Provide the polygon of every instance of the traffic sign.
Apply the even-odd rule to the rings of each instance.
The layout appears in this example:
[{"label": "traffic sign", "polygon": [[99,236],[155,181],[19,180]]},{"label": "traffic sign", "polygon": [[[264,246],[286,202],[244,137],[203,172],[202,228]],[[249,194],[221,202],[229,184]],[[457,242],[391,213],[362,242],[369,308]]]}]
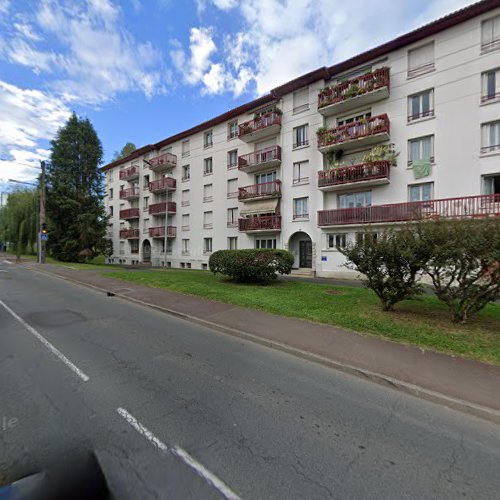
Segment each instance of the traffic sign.
[{"label": "traffic sign", "polygon": [[49,239],[49,235],[47,234],[42,234],[44,233],[40,234],[40,240],[43,241],[47,241]]}]

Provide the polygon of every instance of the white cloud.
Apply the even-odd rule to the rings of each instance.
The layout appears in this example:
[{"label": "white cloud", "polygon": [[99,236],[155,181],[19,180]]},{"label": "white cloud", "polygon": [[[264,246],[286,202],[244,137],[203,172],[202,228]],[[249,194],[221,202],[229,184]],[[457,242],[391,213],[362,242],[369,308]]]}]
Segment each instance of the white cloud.
[{"label": "white cloud", "polygon": [[14,28],[25,38],[29,39],[33,41],[40,41],[41,37],[36,33],[31,25],[27,23],[14,23]]},{"label": "white cloud", "polygon": [[0,0],[0,14],[6,14],[9,12],[10,6],[10,0]]},{"label": "white cloud", "polygon": [[235,8],[238,4],[238,0],[213,0],[214,5],[220,9],[223,10],[229,10]]},{"label": "white cloud", "polygon": [[210,70],[203,76],[202,80],[205,86],[204,91],[209,94],[217,94],[221,93],[224,89],[225,85],[225,78],[224,69],[222,64],[212,64]]}]

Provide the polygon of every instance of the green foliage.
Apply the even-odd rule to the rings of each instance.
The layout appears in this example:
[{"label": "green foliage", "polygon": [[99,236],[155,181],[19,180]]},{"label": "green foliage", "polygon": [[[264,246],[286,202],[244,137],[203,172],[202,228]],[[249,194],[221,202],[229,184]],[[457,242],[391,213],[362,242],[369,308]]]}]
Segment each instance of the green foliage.
[{"label": "green foliage", "polygon": [[117,151],[116,150],[112,159],[114,161],[127,157],[137,149],[134,143],[128,142],[127,142],[120,152]]},{"label": "green foliage", "polygon": [[378,161],[389,161],[392,166],[397,166],[397,159],[400,154],[399,152],[396,152],[394,144],[386,144],[373,147],[368,153],[363,156],[363,161],[368,163]]},{"label": "green foliage", "polygon": [[222,274],[230,277],[234,280],[240,282],[269,282],[277,278],[277,273],[284,274],[290,274],[294,260],[293,256],[290,252],[283,250],[261,249],[245,249],[243,250],[222,250],[214,252],[211,256],[209,262],[210,270],[215,274]]},{"label": "green foliage", "polygon": [[432,254],[425,268],[433,283],[436,296],[447,305],[453,316],[454,321],[464,323],[489,303],[500,300],[500,220],[496,219],[482,220],[448,221],[436,221],[421,223],[422,240],[427,247],[432,248]]},{"label": "green foliage", "polygon": [[50,235],[49,248],[53,256],[59,260],[78,262],[102,253],[108,248],[105,237],[108,222],[103,203],[103,177],[98,168],[102,160],[102,145],[89,119],[79,119],[74,112],[66,124],[59,130],[56,137],[51,143],[51,161],[47,168],[48,189],[47,194],[47,211]]}]

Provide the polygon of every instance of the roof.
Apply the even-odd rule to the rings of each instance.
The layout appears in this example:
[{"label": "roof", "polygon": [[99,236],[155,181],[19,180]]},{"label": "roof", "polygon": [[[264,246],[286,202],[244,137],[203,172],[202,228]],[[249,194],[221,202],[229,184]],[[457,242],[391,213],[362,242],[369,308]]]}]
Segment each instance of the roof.
[{"label": "roof", "polygon": [[138,157],[149,151],[154,151],[199,132],[220,124],[260,106],[270,103],[294,91],[320,80],[328,80],[338,74],[366,63],[392,52],[400,49],[455,26],[472,18],[486,13],[500,6],[500,0],[483,0],[447,15],[432,22],[358,55],[329,67],[322,67],[299,77],[273,89],[267,94],[245,104],[219,115],[192,128],[167,138],[155,144],[142,147],[126,157],[106,165],[100,170],[105,171],[120,165]]}]

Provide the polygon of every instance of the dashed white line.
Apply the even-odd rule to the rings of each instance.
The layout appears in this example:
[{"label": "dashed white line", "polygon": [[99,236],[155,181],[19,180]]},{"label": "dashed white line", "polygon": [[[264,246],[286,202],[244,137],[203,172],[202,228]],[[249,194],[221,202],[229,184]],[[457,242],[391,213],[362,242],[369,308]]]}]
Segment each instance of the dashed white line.
[{"label": "dashed white line", "polygon": [[13,265],[13,263],[11,261],[5,260],[2,262],[5,263],[9,265]]},{"label": "dashed white line", "polygon": [[118,408],[116,412],[121,416],[138,432],[155,446],[160,451],[165,452],[169,451],[197,473],[201,477],[218,491],[222,495],[229,500],[241,500],[241,498],[235,493],[221,480],[190,455],[184,450],[178,446],[174,446],[170,448],[158,438],[149,430],[144,426],[124,408]]},{"label": "dashed white line", "polygon": [[8,306],[0,299],[0,305],[2,305],[6,310],[9,313],[19,322],[42,343],[46,347],[64,363],[81,379],[85,382],[91,379],[55,347],[30,325],[27,323]]}]

